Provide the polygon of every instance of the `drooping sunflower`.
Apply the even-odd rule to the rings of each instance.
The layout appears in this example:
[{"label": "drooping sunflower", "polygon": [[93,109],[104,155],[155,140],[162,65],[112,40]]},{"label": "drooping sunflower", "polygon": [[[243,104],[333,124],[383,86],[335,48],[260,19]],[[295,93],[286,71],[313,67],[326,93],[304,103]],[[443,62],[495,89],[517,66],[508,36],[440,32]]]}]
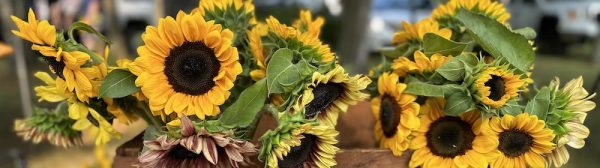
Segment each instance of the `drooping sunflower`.
[{"label": "drooping sunflower", "polygon": [[325,20],[321,17],[317,17],[313,20],[312,14],[311,11],[307,10],[301,10],[300,12],[299,19],[295,20],[293,23],[293,27],[294,27],[302,33],[307,33],[315,37],[319,37],[321,30],[321,28],[325,22]]},{"label": "drooping sunflower", "polygon": [[489,122],[493,135],[499,142],[496,151],[500,153],[500,155],[490,161],[491,168],[508,167],[544,167],[545,161],[543,155],[549,153],[553,150],[555,145],[552,141],[555,135],[554,135],[552,130],[545,127],[546,125],[543,120],[539,120],[537,116],[526,113],[522,113],[516,116],[506,115],[501,118],[493,116]]},{"label": "drooping sunflower", "polygon": [[264,161],[266,166],[271,168],[284,167],[311,167],[328,168],[336,165],[336,161],[334,159],[335,154],[339,149],[333,145],[338,142],[335,137],[339,134],[332,126],[320,125],[315,125],[308,123],[302,124],[294,124],[288,125],[288,129],[278,129],[274,131],[266,133],[261,139],[263,147],[262,148],[260,158]]},{"label": "drooping sunflower", "polygon": [[[307,48],[314,51],[317,54],[313,57],[319,58],[317,60],[327,63],[335,61],[335,57],[333,52],[332,52],[330,47],[322,42],[317,36],[314,36],[314,33],[308,32],[303,32],[293,27],[288,26],[279,22],[275,17],[271,16],[266,20],[266,22],[270,32],[274,33],[278,39],[284,40],[292,43],[296,43],[300,42],[301,46],[294,46],[294,48]],[[284,47],[290,47],[289,45]]]},{"label": "drooping sunflower", "polygon": [[257,25],[247,32],[248,40],[248,45],[250,49],[250,52],[255,60],[256,61],[257,69],[252,70],[250,73],[251,78],[256,81],[263,79],[266,75],[266,53],[263,47],[262,38],[268,35],[268,27],[262,23],[258,23]]},{"label": "drooping sunflower", "polygon": [[393,37],[392,43],[396,45],[399,44],[413,41],[420,42],[423,40],[424,35],[428,33],[432,33],[442,37],[449,40],[452,35],[452,31],[448,28],[444,28],[440,27],[439,23],[433,19],[428,18],[420,21],[414,24],[409,23],[403,20],[402,24],[403,30],[396,32]]},{"label": "drooping sunflower", "polygon": [[556,147],[551,154],[546,154],[546,166],[554,165],[556,167],[562,167],[569,159],[569,153],[565,146],[569,146],[576,149],[582,148],[585,144],[584,139],[588,137],[591,131],[584,124],[584,122],[588,112],[595,108],[596,104],[590,100],[596,94],[589,94],[583,87],[583,77],[579,77],[568,82],[563,88],[559,88],[560,82],[558,78],[557,78],[551,82],[550,86],[554,96],[554,100],[551,100],[552,108],[549,113],[547,120],[555,120],[559,122],[555,123],[547,123],[548,127],[553,130],[556,136],[555,139]]},{"label": "drooping sunflower", "polygon": [[444,56],[440,54],[436,53],[428,57],[422,52],[422,51],[418,50],[413,53],[413,59],[416,61],[412,61],[406,57],[399,57],[393,61],[392,66],[392,70],[400,76],[405,76],[408,74],[416,73],[421,74],[434,72],[434,71],[447,61],[453,58],[452,56]]},{"label": "drooping sunflower", "polygon": [[353,105],[359,101],[368,98],[368,94],[362,92],[371,82],[368,77],[359,75],[351,76],[345,72],[342,66],[337,65],[334,69],[324,74],[317,72],[313,73],[312,79],[304,91],[299,101],[295,106],[296,110],[304,108],[304,115],[305,119],[310,119],[317,118],[317,121],[325,125],[336,125],[339,113],[347,110],[349,105]]},{"label": "drooping sunflower", "polygon": [[415,167],[419,166],[428,167],[437,167],[441,165],[448,167],[479,167],[483,168],[488,166],[488,158],[496,156],[495,149],[498,145],[498,141],[485,125],[479,111],[475,110],[461,114],[460,116],[444,116],[445,99],[441,98],[428,98],[421,110],[422,115],[421,122],[421,126],[413,135],[415,136],[411,143],[411,149],[415,150],[409,163],[410,167]]},{"label": "drooping sunflower", "polygon": [[247,154],[256,152],[254,145],[248,141],[232,138],[234,132],[210,133],[204,128],[195,129],[195,124],[186,116],[182,116],[180,122],[180,132],[178,132],[179,138],[172,138],[166,135],[160,135],[157,139],[144,142],[144,146],[149,149],[139,156],[138,160],[143,168],[161,168],[165,167],[180,168],[193,168],[216,167],[222,168],[229,167],[237,168],[239,163],[243,163]]},{"label": "drooping sunflower", "polygon": [[19,30],[12,30],[13,33],[23,39],[33,43],[32,49],[42,54],[41,58],[47,63],[52,71],[58,76],[66,81],[67,88],[71,91],[76,93],[77,98],[81,101],[87,102],[89,98],[97,96],[99,85],[106,74],[106,66],[102,63],[88,67],[81,67],[90,60],[90,55],[84,52],[78,51],[64,51],[62,47],[57,45],[57,34],[55,26],[51,25],[48,21],[44,20],[40,21],[36,19],[34,12],[30,9],[28,13],[28,22],[24,21],[12,15],[11,18]]},{"label": "drooping sunflower", "polygon": [[519,89],[521,88],[524,83],[520,75],[515,74],[511,72],[504,67],[487,67],[483,71],[476,75],[476,79],[473,86],[477,93],[481,102],[484,104],[493,108],[499,108],[505,105],[507,101],[518,96]]},{"label": "drooping sunflower", "polygon": [[55,146],[60,146],[65,148],[83,145],[81,134],[81,132],[73,129],[71,127],[75,121],[69,118],[66,114],[66,109],[62,110],[59,106],[55,111],[51,111],[44,109],[35,108],[32,115],[24,119],[17,119],[14,123],[14,130],[19,137],[26,141],[30,141],[36,144],[41,142],[46,141]]},{"label": "drooping sunflower", "polygon": [[462,9],[481,14],[496,20],[501,23],[506,24],[508,19],[512,16],[507,11],[503,4],[499,2],[491,0],[450,0],[444,4],[440,5],[432,11],[432,18],[439,20],[448,19],[454,17],[459,10]]},{"label": "drooping sunflower", "polygon": [[399,78],[397,74],[385,72],[378,79],[378,87],[379,96],[372,99],[371,102],[373,115],[375,119],[375,136],[378,141],[381,148],[388,148],[392,151],[394,155],[399,156],[409,147],[409,142],[408,137],[411,133],[419,128],[420,124],[418,117],[420,109],[419,104],[415,102],[417,96],[405,93],[406,85],[398,82]]},{"label": "drooping sunflower", "polygon": [[223,104],[230,94],[229,90],[233,87],[233,83],[242,71],[241,65],[238,61],[239,57],[237,49],[232,46],[232,32],[211,21],[205,21],[199,13],[189,15],[180,11],[176,18],[168,17],[160,19],[158,27],[150,26],[142,36],[145,45],[138,48],[139,57],[135,59],[134,63],[138,68],[129,68],[137,76],[136,85],[140,87],[142,92],[149,100],[150,110],[159,111],[167,115],[174,112],[178,115],[195,115],[202,120],[207,116],[214,116],[220,113],[219,105]]},{"label": "drooping sunflower", "polygon": [[[207,15],[207,13],[221,13],[231,7],[234,12],[242,11],[242,15],[243,14],[251,15],[252,24],[256,22],[254,15],[255,7],[252,0],[201,0],[197,9],[198,12],[203,15]],[[193,11],[194,14],[196,11]]]}]

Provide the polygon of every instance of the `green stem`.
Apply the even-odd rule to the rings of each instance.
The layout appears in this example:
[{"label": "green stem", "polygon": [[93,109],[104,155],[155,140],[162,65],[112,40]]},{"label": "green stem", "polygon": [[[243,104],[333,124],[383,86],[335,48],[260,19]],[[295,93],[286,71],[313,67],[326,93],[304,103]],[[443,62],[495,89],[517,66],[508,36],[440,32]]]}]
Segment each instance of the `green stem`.
[{"label": "green stem", "polygon": [[150,125],[148,126],[153,126],[158,130],[162,129],[161,128],[164,124],[153,116],[151,111],[147,105],[143,103],[138,103],[138,107],[139,107],[144,111],[139,115]]}]

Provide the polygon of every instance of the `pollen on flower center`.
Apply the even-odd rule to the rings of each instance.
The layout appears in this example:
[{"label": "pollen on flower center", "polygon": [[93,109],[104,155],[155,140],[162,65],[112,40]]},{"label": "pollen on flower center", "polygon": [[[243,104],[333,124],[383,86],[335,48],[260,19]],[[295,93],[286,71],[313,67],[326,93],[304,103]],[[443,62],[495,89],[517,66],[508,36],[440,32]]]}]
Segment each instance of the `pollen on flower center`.
[{"label": "pollen on flower center", "polygon": [[173,88],[176,92],[185,93],[191,95],[200,95],[205,93],[215,86],[214,80],[212,79],[218,75],[220,67],[220,63],[215,56],[214,51],[207,46],[202,42],[185,42],[180,46],[176,47],[171,50],[169,55],[165,60],[165,68],[164,72],[167,77],[169,84],[173,86]]},{"label": "pollen on flower center", "polygon": [[493,100],[496,101],[501,99],[505,92],[505,86],[503,78],[499,76],[493,75],[491,75],[491,79],[489,79],[486,83],[485,81],[485,86],[490,87],[490,94],[488,97]]},{"label": "pollen on flower center", "polygon": [[510,157],[516,157],[521,155],[529,151],[529,150],[533,145],[533,137],[527,133],[519,130],[514,129],[512,130],[508,130],[503,132],[499,134],[499,144],[498,148],[505,156]]},{"label": "pollen on flower center", "polygon": [[180,159],[197,158],[201,156],[200,154],[197,154],[180,145],[178,145],[171,149],[171,150],[168,154],[170,157]]},{"label": "pollen on flower center", "polygon": [[397,127],[400,121],[401,114],[399,113],[402,109],[398,105],[394,98],[388,95],[384,95],[381,100],[380,121],[381,126],[383,130],[384,135],[389,138],[395,135],[397,131]]},{"label": "pollen on flower center", "polygon": [[305,107],[305,118],[308,119],[312,118],[320,113],[326,109],[336,100],[341,96],[344,90],[343,86],[338,83],[329,82],[331,83],[321,84],[317,85],[313,90],[314,99]]},{"label": "pollen on flower center", "polygon": [[284,168],[295,168],[302,167],[305,162],[309,159],[314,147],[315,147],[317,138],[315,135],[309,134],[303,134],[304,138],[301,139],[301,145],[297,146],[291,148],[289,153],[281,160],[278,162],[279,167]]},{"label": "pollen on flower center", "polygon": [[464,155],[468,150],[472,149],[472,143],[475,137],[474,133],[472,132],[470,124],[460,119],[459,117],[446,116],[436,120],[431,124],[429,129],[426,133],[427,145],[433,154],[441,157],[452,158],[459,155]]}]

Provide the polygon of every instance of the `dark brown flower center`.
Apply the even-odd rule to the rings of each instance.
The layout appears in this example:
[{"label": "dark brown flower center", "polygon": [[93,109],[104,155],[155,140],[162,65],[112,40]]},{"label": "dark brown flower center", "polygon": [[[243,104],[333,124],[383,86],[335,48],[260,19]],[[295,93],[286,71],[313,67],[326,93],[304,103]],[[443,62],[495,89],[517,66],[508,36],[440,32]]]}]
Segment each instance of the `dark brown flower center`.
[{"label": "dark brown flower center", "polygon": [[490,87],[490,95],[487,97],[495,101],[500,100],[504,94],[505,92],[505,84],[503,78],[499,76],[493,75],[491,75],[492,78],[486,82],[485,81],[485,86]]},{"label": "dark brown flower center", "polygon": [[168,156],[178,159],[188,159],[201,157],[201,155],[199,154],[197,154],[178,144],[174,148],[169,151]]},{"label": "dark brown flower center", "polygon": [[387,95],[383,95],[381,100],[380,113],[380,122],[384,135],[389,138],[395,135],[397,131],[397,127],[400,122],[401,115],[402,111],[401,107],[397,104],[396,100],[391,96]]},{"label": "dark brown flower center", "polygon": [[340,97],[344,91],[342,84],[330,82],[325,84],[319,84],[314,88],[312,92],[314,96],[313,100],[305,107],[305,118],[310,119],[314,117],[325,110],[332,105],[332,103]]},{"label": "dark brown flower center", "polygon": [[463,155],[469,150],[472,149],[472,143],[474,139],[475,135],[472,131],[470,124],[462,120],[458,117],[449,116],[445,116],[432,122],[429,129],[426,133],[427,145],[428,147],[434,155],[447,158],[452,158],[456,156]]},{"label": "dark brown flower center", "polygon": [[317,144],[316,139],[317,141],[317,136],[310,134],[303,134],[304,138],[301,139],[301,144],[298,146],[292,147],[289,153],[285,156],[284,156],[282,160],[279,160],[278,164],[280,168],[302,168],[304,163],[309,160],[311,154],[313,150],[313,148],[315,148]]},{"label": "dark brown flower center", "polygon": [[41,56],[41,57],[49,66],[56,75],[63,79],[65,79],[63,74],[63,70],[65,66],[66,65],[62,62],[56,61],[56,58],[54,57]]},{"label": "dark brown flower center", "polygon": [[174,48],[170,51],[169,55],[165,60],[165,67],[164,72],[167,77],[169,84],[173,86],[173,89],[177,92],[193,95],[200,95],[205,93],[215,86],[215,82],[212,79],[218,75],[220,68],[220,63],[217,59],[213,50],[211,49],[202,42],[186,42],[179,46]]},{"label": "dark brown flower center", "polygon": [[96,127],[99,127],[99,121],[96,119],[90,114],[88,114],[86,118],[87,118],[88,121],[90,121],[90,123]]},{"label": "dark brown flower center", "polygon": [[498,148],[505,156],[510,157],[516,157],[528,152],[533,145],[533,137],[526,132],[520,130],[512,129],[503,132],[499,134],[499,144]]}]

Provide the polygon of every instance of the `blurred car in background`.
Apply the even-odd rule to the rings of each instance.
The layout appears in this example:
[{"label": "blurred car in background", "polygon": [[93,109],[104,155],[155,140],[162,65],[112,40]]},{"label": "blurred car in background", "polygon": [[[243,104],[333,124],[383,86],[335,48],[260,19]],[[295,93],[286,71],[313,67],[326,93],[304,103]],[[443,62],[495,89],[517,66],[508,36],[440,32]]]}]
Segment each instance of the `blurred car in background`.
[{"label": "blurred car in background", "polygon": [[119,26],[124,31],[125,39],[127,43],[127,49],[130,54],[135,54],[137,47],[142,44],[140,36],[144,32],[147,25],[157,25],[156,5],[155,0],[116,0],[115,3],[117,18]]},{"label": "blurred car in background", "polygon": [[434,5],[430,0],[373,0],[370,16],[369,33],[368,31],[369,48],[371,52],[377,52],[380,48],[391,45],[391,41],[394,33],[395,32],[402,28],[401,23],[403,21],[414,23],[429,16],[433,9]]},{"label": "blurred car in background", "polygon": [[538,42],[542,42],[541,50],[552,50],[549,52],[564,52],[565,45],[584,41],[598,37],[600,33],[600,16],[600,0],[512,0],[508,7],[512,15],[510,22],[513,27],[524,27],[526,26],[534,28],[539,34]]}]

